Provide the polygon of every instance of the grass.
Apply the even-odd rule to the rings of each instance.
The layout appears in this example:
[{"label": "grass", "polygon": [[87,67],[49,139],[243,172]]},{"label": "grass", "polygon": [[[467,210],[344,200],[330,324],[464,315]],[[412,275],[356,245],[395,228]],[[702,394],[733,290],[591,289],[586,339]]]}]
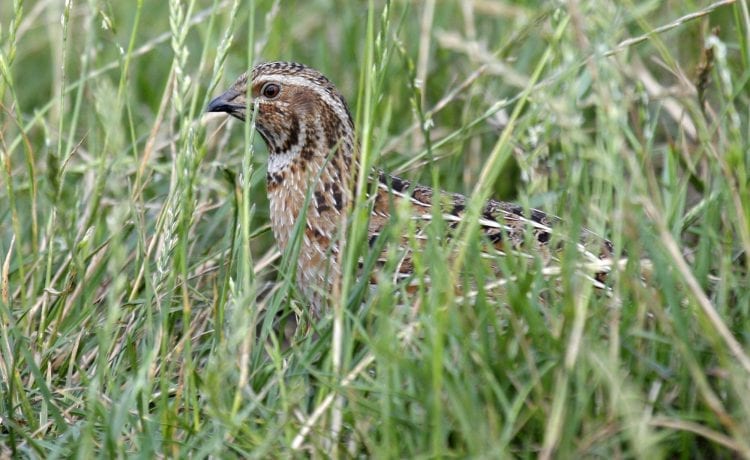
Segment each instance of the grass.
[{"label": "grass", "polygon": [[[501,1],[349,2],[206,1],[66,2],[13,0],[0,10],[0,266],[0,458],[119,457],[481,457],[750,458],[750,273],[750,139],[750,13],[745,2],[559,2]],[[349,227],[348,268],[329,312],[313,321],[293,282],[294,250],[279,255],[270,233],[264,185],[265,149],[251,131],[202,114],[203,107],[254,61],[293,59],[323,70],[350,100],[360,131],[363,162],[448,190],[515,201],[564,217],[561,233],[577,236],[583,225],[609,238],[628,260],[610,273],[607,292],[593,289],[576,268],[582,262],[573,244],[563,244],[559,275],[546,277],[538,262],[511,255],[495,262],[514,277],[499,289],[486,284],[487,265],[477,261],[481,242],[471,221],[458,231],[461,244],[440,241],[440,220],[427,228],[430,238],[415,260],[418,289],[414,294],[391,280],[396,260],[373,272],[380,284],[370,291],[357,271],[357,260],[373,261],[362,243],[366,212],[356,212]],[[457,280],[476,287],[476,296],[457,295],[451,287]],[[407,219],[395,219],[391,233],[415,235]]]}]

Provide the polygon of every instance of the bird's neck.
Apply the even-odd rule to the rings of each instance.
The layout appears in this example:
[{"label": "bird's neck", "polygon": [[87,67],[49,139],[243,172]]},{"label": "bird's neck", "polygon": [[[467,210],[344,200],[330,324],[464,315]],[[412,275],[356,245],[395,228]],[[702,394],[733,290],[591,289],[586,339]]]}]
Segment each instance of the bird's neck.
[{"label": "bird's neck", "polygon": [[334,123],[321,116],[308,124],[300,123],[298,131],[289,137],[297,142],[268,142],[269,152],[267,186],[270,204],[270,215],[273,232],[281,249],[285,248],[291,236],[297,221],[304,210],[305,228],[305,240],[314,239],[323,247],[331,244],[341,227],[352,200],[353,177],[357,170],[356,151],[357,147],[354,130],[350,119]]}]

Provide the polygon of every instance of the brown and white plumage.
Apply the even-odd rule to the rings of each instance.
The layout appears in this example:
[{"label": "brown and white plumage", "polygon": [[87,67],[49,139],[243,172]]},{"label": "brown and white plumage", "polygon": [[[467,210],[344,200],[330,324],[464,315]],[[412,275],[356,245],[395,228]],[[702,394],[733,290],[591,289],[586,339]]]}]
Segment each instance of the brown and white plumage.
[{"label": "brown and white plumage", "polygon": [[[269,148],[267,182],[272,230],[281,250],[289,243],[296,222],[304,208],[308,189],[312,188],[305,216],[305,228],[299,255],[297,275],[298,285],[317,311],[324,305],[323,292],[330,292],[330,284],[341,274],[338,259],[340,230],[345,224],[353,200],[354,178],[358,170],[355,127],[345,100],[330,81],[318,71],[297,63],[273,62],[255,66],[250,73],[242,75],[229,90],[210,102],[207,111],[228,113],[242,120],[246,118],[248,109],[257,105],[256,128]],[[527,216],[522,207],[514,204],[490,200],[484,206],[480,223],[491,244],[501,249],[507,245],[515,249],[531,239],[538,252],[544,253],[550,238],[550,227],[557,220],[538,210],[531,210]],[[433,190],[382,172],[376,172],[369,177],[377,182],[369,228],[370,237],[377,236],[389,220],[393,204],[406,200],[415,218],[429,220],[435,203]],[[440,192],[441,213],[450,225],[463,217],[467,200],[463,195]],[[407,256],[399,267],[402,272],[409,273],[411,266]],[[609,244],[605,243],[605,251],[609,250]]]}]

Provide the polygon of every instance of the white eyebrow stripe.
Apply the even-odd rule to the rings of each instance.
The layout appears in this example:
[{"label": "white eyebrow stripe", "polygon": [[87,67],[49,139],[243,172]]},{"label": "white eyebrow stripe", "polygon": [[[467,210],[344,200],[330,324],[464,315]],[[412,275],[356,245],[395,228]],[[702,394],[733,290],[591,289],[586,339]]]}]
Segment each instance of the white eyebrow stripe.
[{"label": "white eyebrow stripe", "polygon": [[270,81],[280,83],[283,91],[283,85],[288,84],[304,87],[313,91],[320,96],[323,101],[343,120],[349,120],[349,114],[343,101],[343,98],[337,98],[332,96],[327,87],[309,79],[309,78],[296,75],[269,74],[260,76],[255,79],[254,84],[264,84]]}]

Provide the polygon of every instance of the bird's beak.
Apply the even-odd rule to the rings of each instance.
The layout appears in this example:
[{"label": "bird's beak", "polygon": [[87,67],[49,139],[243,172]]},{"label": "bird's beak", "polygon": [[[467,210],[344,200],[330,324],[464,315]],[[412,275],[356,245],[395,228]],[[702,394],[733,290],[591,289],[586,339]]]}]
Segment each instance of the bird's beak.
[{"label": "bird's beak", "polygon": [[211,101],[206,108],[206,112],[224,112],[244,120],[244,116],[246,109],[245,95],[233,89],[230,89],[225,92]]}]

